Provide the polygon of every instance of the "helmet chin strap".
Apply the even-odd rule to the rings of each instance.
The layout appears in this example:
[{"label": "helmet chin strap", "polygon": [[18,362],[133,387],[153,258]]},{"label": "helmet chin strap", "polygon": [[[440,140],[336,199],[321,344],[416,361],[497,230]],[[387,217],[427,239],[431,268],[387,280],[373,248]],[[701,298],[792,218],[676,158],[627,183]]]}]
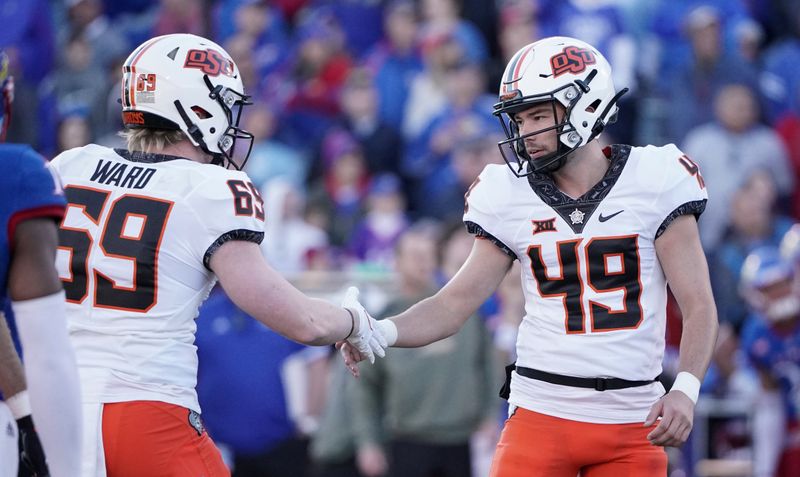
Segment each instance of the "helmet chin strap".
[{"label": "helmet chin strap", "polygon": [[[566,164],[569,154],[574,150],[569,148],[559,141],[558,146],[556,151],[549,155],[544,157],[539,159],[539,161],[548,162],[546,165],[539,167],[533,169],[537,172],[550,173],[557,171]],[[532,161],[535,159],[530,159],[528,160]]]},{"label": "helmet chin strap", "polygon": [[[616,117],[603,124],[603,119],[616,104],[622,96],[628,92],[629,88],[625,87],[615,94],[603,110],[592,129],[591,134],[585,143],[587,144],[596,138],[604,129],[606,125],[615,122]],[[551,173],[561,168],[566,164],[569,154],[577,148],[572,149],[562,150],[567,147],[560,141],[558,141],[558,149],[553,155],[561,155],[551,163],[538,169],[538,171]],[[594,76],[595,75],[590,75],[590,79]],[[584,87],[586,85],[578,85]]]}]

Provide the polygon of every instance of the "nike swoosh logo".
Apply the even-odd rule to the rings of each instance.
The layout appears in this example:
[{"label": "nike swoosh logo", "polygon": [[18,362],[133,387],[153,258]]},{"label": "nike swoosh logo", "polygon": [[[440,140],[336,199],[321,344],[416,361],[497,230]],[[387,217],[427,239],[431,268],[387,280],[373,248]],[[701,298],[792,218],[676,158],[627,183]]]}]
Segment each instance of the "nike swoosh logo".
[{"label": "nike swoosh logo", "polygon": [[604,216],[601,212],[598,218],[600,222],[605,222],[618,215],[624,211],[624,209],[617,212],[607,216]]}]

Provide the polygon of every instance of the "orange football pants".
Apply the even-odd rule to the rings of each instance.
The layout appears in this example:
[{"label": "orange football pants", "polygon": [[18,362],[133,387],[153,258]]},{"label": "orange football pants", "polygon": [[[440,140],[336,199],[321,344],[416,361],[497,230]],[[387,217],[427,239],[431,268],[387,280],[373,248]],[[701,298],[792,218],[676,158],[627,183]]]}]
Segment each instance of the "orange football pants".
[{"label": "orange football pants", "polygon": [[107,477],[230,477],[230,473],[223,462],[220,454],[206,431],[199,433],[189,420],[189,410],[176,405],[155,401],[133,401],[104,404],[102,424],[103,440]]},{"label": "orange football pants", "polygon": [[541,414],[518,407],[515,412],[506,422],[491,465],[490,477],[576,477],[580,472],[580,477],[662,477],[667,475],[667,457],[663,448],[651,445],[645,436],[656,426],[645,428],[641,423],[621,424],[599,424],[574,421]]}]

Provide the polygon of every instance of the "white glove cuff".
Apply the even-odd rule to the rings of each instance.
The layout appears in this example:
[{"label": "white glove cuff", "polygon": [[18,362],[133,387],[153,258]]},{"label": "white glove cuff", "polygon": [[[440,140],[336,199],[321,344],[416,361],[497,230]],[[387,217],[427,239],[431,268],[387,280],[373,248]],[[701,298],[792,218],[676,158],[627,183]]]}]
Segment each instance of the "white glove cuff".
[{"label": "white glove cuff", "polygon": [[345,307],[344,310],[346,310],[350,316],[351,318],[351,327],[349,332],[345,338],[344,339],[344,340],[348,340],[353,334],[355,329],[356,312],[349,308]]},{"label": "white glove cuff", "polygon": [[387,347],[393,346],[397,340],[398,334],[397,327],[393,321],[388,319],[376,321],[376,325],[380,330],[387,343]]},{"label": "white glove cuff", "polygon": [[31,414],[31,408],[27,390],[24,390],[6,399],[5,402],[12,414],[15,420],[22,418]]},{"label": "white glove cuff", "polygon": [[696,405],[699,395],[701,384],[697,377],[688,372],[680,372],[677,376],[671,389],[670,392],[677,390],[686,394]]}]

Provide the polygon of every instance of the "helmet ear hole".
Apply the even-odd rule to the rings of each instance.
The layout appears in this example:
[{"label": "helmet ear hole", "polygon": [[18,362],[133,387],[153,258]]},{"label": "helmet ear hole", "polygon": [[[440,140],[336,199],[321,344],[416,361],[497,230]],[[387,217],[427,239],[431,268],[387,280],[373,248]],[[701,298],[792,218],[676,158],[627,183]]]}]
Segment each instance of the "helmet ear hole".
[{"label": "helmet ear hole", "polygon": [[213,115],[203,108],[199,106],[196,105],[191,107],[191,110],[201,119],[207,119],[212,117]]},{"label": "helmet ear hole", "polygon": [[597,110],[601,103],[601,99],[597,99],[588,106],[586,107],[585,111],[590,113],[593,112],[597,111]]}]

